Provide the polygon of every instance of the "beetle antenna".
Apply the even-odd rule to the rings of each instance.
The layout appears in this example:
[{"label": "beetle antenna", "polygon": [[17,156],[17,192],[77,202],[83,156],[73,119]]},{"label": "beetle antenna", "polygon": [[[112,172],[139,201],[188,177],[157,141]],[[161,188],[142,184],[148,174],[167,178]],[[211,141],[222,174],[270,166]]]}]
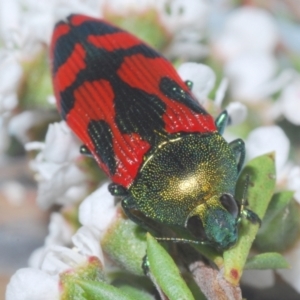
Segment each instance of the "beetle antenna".
[{"label": "beetle antenna", "polygon": [[192,240],[188,239],[180,238],[164,237],[156,237],[155,239],[159,241],[169,241],[177,243],[185,243],[202,244],[207,244],[207,242],[203,241]]}]

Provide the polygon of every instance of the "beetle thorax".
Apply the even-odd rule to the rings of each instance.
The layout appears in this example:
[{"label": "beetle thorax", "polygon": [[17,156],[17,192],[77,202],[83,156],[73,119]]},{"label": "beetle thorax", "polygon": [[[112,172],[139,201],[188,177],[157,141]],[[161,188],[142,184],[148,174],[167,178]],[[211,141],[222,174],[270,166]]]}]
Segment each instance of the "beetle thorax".
[{"label": "beetle thorax", "polygon": [[166,142],[152,150],[144,164],[136,180],[129,190],[136,204],[137,209],[147,216],[155,220],[168,224],[184,226],[189,213],[202,203],[204,203],[214,195],[220,195],[224,193],[233,193],[237,176],[237,168],[235,158],[230,148],[227,143],[218,133],[208,135],[198,134],[183,134],[178,138]]}]

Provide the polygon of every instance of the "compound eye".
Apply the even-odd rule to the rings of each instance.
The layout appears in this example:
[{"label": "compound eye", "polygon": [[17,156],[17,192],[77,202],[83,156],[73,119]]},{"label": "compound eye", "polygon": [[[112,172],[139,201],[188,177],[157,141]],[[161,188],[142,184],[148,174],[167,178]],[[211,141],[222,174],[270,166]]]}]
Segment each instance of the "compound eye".
[{"label": "compound eye", "polygon": [[201,220],[198,216],[193,216],[189,218],[187,222],[187,228],[197,239],[201,240],[205,240],[207,239],[202,221]]},{"label": "compound eye", "polygon": [[220,201],[224,208],[235,218],[237,218],[239,210],[235,199],[229,194],[224,194],[220,197]]}]

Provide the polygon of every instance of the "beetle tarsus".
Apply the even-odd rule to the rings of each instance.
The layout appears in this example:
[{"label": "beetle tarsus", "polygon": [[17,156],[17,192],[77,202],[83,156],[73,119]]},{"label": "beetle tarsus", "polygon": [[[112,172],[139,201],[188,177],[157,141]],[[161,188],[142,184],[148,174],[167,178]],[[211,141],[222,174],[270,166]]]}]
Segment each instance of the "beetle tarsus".
[{"label": "beetle tarsus", "polygon": [[81,154],[88,157],[93,157],[92,153],[90,151],[86,145],[82,145],[81,147],[80,145],[80,154]]},{"label": "beetle tarsus", "polygon": [[192,89],[193,87],[193,82],[189,80],[187,80],[186,79],[185,84],[191,92]]},{"label": "beetle tarsus", "polygon": [[259,224],[259,228],[261,225],[261,220],[257,214],[252,211],[248,209],[244,208],[241,212],[242,216],[243,216],[249,221],[253,224]]}]

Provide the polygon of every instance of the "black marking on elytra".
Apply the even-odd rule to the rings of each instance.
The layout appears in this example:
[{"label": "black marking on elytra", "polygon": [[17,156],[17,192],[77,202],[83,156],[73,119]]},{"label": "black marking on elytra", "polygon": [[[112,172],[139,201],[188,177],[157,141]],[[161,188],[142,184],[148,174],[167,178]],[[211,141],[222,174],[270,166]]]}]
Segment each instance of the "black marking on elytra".
[{"label": "black marking on elytra", "polygon": [[99,121],[95,120],[91,120],[88,125],[88,133],[93,143],[97,154],[101,160],[108,168],[111,175],[115,174],[116,170],[116,162],[113,149],[113,138],[109,124],[102,120]]},{"label": "black marking on elytra", "polygon": [[[115,102],[116,123],[121,132],[125,134],[133,133],[137,133],[146,140],[150,142],[155,142],[151,139],[155,137],[154,132],[164,132],[164,127],[165,125],[162,117],[166,110],[166,104],[159,98],[155,95],[149,94],[139,89],[128,86],[124,84],[120,84],[114,88],[116,93]],[[121,91],[126,91],[127,95],[122,95]],[[123,101],[125,97],[127,101]]]},{"label": "black marking on elytra", "polygon": [[123,31],[123,30],[105,23],[104,22],[89,20],[77,26],[73,26],[69,23],[72,17],[72,15],[67,18],[68,22],[64,22],[62,21],[57,24],[56,27],[63,24],[68,24],[71,28],[70,32],[62,36],[57,40],[54,51],[54,58],[55,56],[53,67],[53,73],[55,74],[60,66],[67,60],[73,51],[76,44],[78,43],[82,43],[86,40],[89,35],[96,35],[101,36],[106,34],[110,34]]},{"label": "black marking on elytra", "polygon": [[159,88],[165,95],[171,99],[176,101],[182,103],[193,111],[197,113],[204,114],[206,115],[207,113],[191,96],[188,92],[184,91],[175,81],[168,77],[162,77],[160,83]]}]

